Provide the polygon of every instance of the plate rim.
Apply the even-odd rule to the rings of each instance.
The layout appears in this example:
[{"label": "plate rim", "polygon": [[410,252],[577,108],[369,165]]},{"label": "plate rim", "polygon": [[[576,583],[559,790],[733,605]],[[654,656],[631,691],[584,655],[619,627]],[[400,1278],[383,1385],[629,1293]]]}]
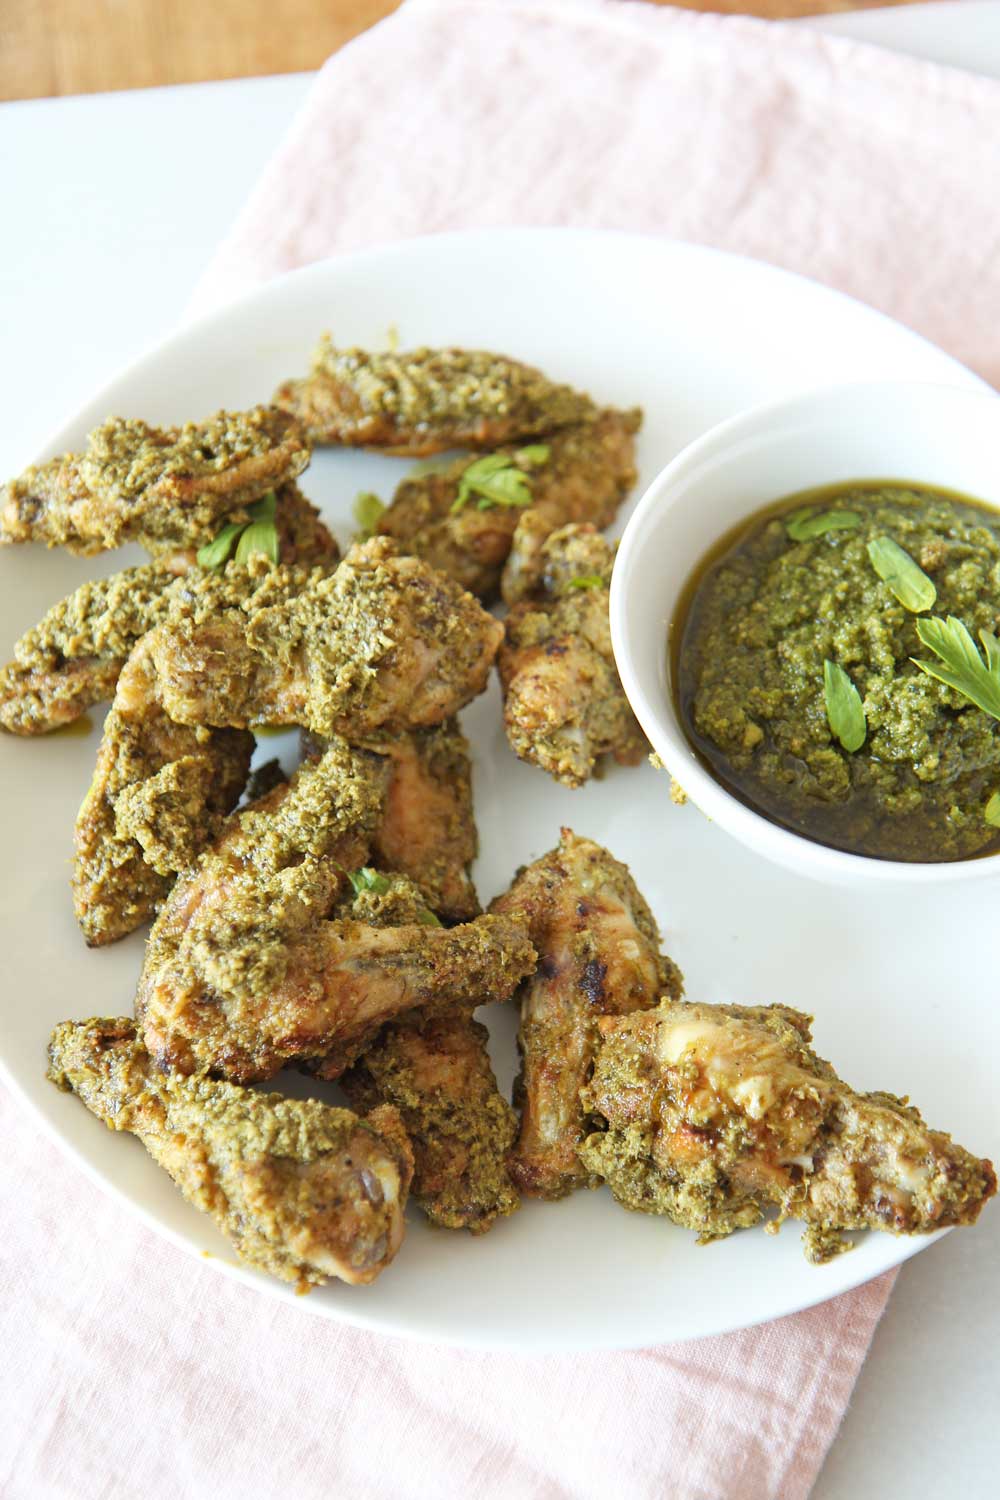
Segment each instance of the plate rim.
[{"label": "plate rim", "polygon": [[[168,334],[152,341],[48,433],[28,462],[42,462],[70,442],[69,433],[83,424],[84,417],[116,389],[189,338],[210,336],[260,305],[284,297],[287,286],[350,270],[373,260],[403,258],[416,247],[495,245],[504,240],[531,243],[547,240],[590,246],[614,243],[648,252],[735,264],[769,281],[795,284],[805,292],[848,305],[926,349],[964,383],[992,389],[982,377],[920,333],[860,299],[803,274],[756,258],[668,236],[619,230],[538,225],[484,227],[392,239],[313,261],[264,280],[198,317],[184,317]],[[0,1037],[0,1079],[60,1151],[82,1169],[87,1178],[118,1201],[146,1227],[182,1251],[236,1281],[319,1316],[385,1336],[447,1347],[539,1355],[620,1349],[642,1349],[724,1335],[795,1315],[845,1294],[895,1269],[932,1245],[950,1230],[914,1237],[884,1237],[892,1258],[872,1270],[866,1261],[846,1257],[846,1265],[858,1264],[858,1274],[838,1283],[837,1290],[805,1295],[780,1311],[734,1322],[729,1315],[697,1332],[624,1338],[605,1333],[543,1335],[527,1344],[522,1337],[477,1336],[474,1331],[436,1331],[422,1324],[400,1326],[390,1314],[366,1313],[360,1304],[297,1296],[293,1289],[256,1270],[200,1249],[194,1240],[172,1228],[89,1159],[83,1148],[40,1109],[7,1062]]]}]

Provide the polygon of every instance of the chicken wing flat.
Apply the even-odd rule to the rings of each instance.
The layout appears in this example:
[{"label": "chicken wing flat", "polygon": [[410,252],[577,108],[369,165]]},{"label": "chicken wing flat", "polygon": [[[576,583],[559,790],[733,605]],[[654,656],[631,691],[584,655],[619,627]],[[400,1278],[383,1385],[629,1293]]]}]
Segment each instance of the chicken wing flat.
[{"label": "chicken wing flat", "polygon": [[507,619],[498,664],[504,698],[504,724],[509,743],[517,756],[539,767],[567,786],[580,787],[594,774],[603,756],[610,754],[621,765],[639,764],[648,746],[622,688],[612,650],[608,605],[614,550],[591,526],[570,525],[549,535],[537,554],[533,566],[537,594],[513,606]]},{"label": "chicken wing flat", "polygon": [[458,447],[490,449],[578,422],[594,408],[589,398],[568,386],[553,383],[538,370],[498,354],[483,351],[419,348],[409,352],[372,352],[355,348],[337,349],[325,334],[314,354],[308,377],[284,382],[273,396],[275,405],[295,415],[313,444],[374,447],[399,455],[422,456]]},{"label": "chicken wing flat", "polygon": [[154,553],[199,546],[212,539],[220,517],[247,519],[246,508],[266,493],[297,477],[309,463],[310,450],[297,423],[285,413],[266,406],[235,413],[221,411],[204,423],[163,429],[136,419],[113,418],[90,433],[83,454],[65,454],[29,470],[0,489],[0,544],[39,541],[87,556],[134,540]]},{"label": "chicken wing flat", "polygon": [[466,1228],[477,1234],[486,1232],[498,1218],[514,1212],[520,1202],[510,1174],[509,1159],[517,1133],[517,1117],[498,1089],[487,1050],[488,1032],[466,1012],[427,1018],[418,1016],[386,1026],[356,1064],[339,1079],[353,1108],[365,1112],[383,1103],[398,1108],[413,1147],[415,1164],[412,1193],[432,1222],[448,1229]]},{"label": "chicken wing flat", "polygon": [[451,581],[413,557],[398,557],[390,540],[378,538],[352,548],[334,573],[309,584],[291,603],[240,617],[234,613],[202,626],[192,621],[161,627],[147,638],[163,707],[177,723],[240,727],[256,723],[297,724],[321,735],[344,734],[357,739],[440,723],[483,690],[503,632],[502,626]]},{"label": "chicken wing flat", "polygon": [[363,1121],[348,1110],[256,1092],[223,1082],[162,1072],[152,1064],[130,1019],[95,1019],[58,1025],[50,1041],[48,1078],[63,1090],[73,1092],[107,1127],[134,1133],[194,1206],[210,1215],[246,1263],[305,1290],[332,1277],[353,1284],[371,1283],[393,1259],[404,1236],[404,1212],[413,1162],[398,1115],[387,1107]]},{"label": "chicken wing flat", "polygon": [[627,869],[599,845],[563,829],[559,847],[519,872],[510,890],[492,903],[491,912],[524,919],[539,956],[538,966],[522,985],[519,1042],[523,1066],[515,1088],[515,1102],[522,1110],[520,1135],[512,1175],[523,1193],[553,1200],[597,1180],[576,1155],[586,1130],[578,1092],[588,1078],[599,1043],[598,1018],[652,1007],[662,995],[677,997],[682,989],[681,975],[670,959],[660,954],[658,927]]},{"label": "chicken wing flat", "polygon": [[396,539],[402,550],[416,554],[488,603],[499,595],[502,575],[507,603],[520,596],[521,576],[547,534],[572,521],[589,521],[600,527],[609,525],[635,480],[634,434],[641,420],[640,412],[602,409],[580,424],[548,435],[544,444],[521,449],[515,445],[497,450],[523,478],[533,500],[526,509],[494,502],[474,493],[463,499],[462,480],[470,469],[470,459],[461,457],[443,469],[410,477],[400,484],[391,504],[378,520],[377,530]]},{"label": "chicken wing flat", "polygon": [[387,781],[385,760],[336,741],[320,760],[306,762],[287,785],[276,788],[260,804],[234,817],[212,850],[174,888],[151,932],[136,1004],[147,1046],[160,1064],[186,1071],[213,1071],[241,1083],[267,1078],[291,1061],[309,1061],[325,1076],[334,1076],[354,1059],[351,1045],[366,1041],[383,1022],[418,1006],[460,1007],[469,996],[506,999],[535,960],[522,923],[504,918],[486,918],[448,930],[419,923],[381,929],[353,919],[328,918],[349,885],[348,873],[365,865],[373,831],[380,822]]},{"label": "chicken wing flat", "polygon": [[806,1223],[803,1245],[808,1260],[819,1263],[850,1247],[842,1231],[871,1228],[907,1235],[974,1222],[986,1200],[997,1191],[994,1168],[925,1125],[918,1111],[890,1093],[856,1093],[809,1047],[811,1018],[782,1006],[742,1007],[667,1001],[655,1010],[600,1021],[603,1038],[592,1078],[580,1095],[585,1109],[601,1126],[580,1145],[580,1156],[587,1169],[604,1178],[623,1206],[664,1215],[711,1241],[758,1222],[769,1205],[779,1208],[776,1226],[789,1217]]},{"label": "chicken wing flat", "polygon": [[112,697],[123,664],[139,637],[167,618],[178,575],[173,568],[152,562],[85,584],[50,609],[39,623],[16,642],[12,661],[0,672],[0,724],[10,732],[26,735],[44,734],[78,718],[89,708]]}]

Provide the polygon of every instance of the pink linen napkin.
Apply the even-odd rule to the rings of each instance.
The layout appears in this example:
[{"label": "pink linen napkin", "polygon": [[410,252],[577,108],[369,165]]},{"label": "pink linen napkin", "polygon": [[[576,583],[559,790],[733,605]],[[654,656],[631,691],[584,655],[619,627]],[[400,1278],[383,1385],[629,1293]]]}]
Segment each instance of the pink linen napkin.
[{"label": "pink linen napkin", "polygon": [[[413,0],[331,60],[193,301],[199,312],[286,268],[377,241],[452,228],[521,223],[621,228],[683,237],[758,256],[823,279],[910,323],[989,377],[1000,377],[1000,207],[991,191],[1000,167],[1000,88],[983,80],[793,28],[598,0]],[[444,1350],[384,1339],[312,1318],[227,1281],[150,1234],[66,1163],[0,1090],[0,1190],[9,1204],[0,1274],[3,1359],[0,1363],[0,1493],[8,1500],[69,1496],[233,1497],[293,1489],[299,1500],[350,1494],[358,1500],[546,1500],[624,1495],[645,1500],[805,1500],[832,1440],[892,1284],[892,1275],[806,1313],[730,1336],[628,1354],[533,1358]]]}]

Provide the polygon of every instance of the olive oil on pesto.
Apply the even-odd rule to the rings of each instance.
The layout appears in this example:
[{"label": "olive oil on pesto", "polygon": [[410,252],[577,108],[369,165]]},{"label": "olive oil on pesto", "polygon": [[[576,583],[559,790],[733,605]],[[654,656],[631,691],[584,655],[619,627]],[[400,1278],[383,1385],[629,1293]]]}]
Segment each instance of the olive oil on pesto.
[{"label": "olive oil on pesto", "polygon": [[[779,500],[721,538],[685,588],[670,644],[677,708],[691,743],[716,778],[742,800],[780,825],[832,847],[878,858],[932,863],[963,859],[1000,850],[1000,831],[984,815],[991,797],[1000,789],[1000,722],[919,669],[914,660],[928,655],[916,632],[922,614],[906,609],[873,568],[867,545],[876,538],[891,538],[933,581],[937,594],[932,614],[961,618],[972,634],[1000,626],[1000,513],[964,495],[898,480],[878,479],[826,486]],[[824,697],[824,660],[842,666],[863,699],[868,733],[862,748],[846,753],[829,728]],[[857,514],[858,523],[797,541],[788,535],[787,518],[809,508]]]}]

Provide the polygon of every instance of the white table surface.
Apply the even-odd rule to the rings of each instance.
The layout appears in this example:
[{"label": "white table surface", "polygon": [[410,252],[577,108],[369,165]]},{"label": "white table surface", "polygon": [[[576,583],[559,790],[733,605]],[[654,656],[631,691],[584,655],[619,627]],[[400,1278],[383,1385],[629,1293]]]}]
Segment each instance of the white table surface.
[{"label": "white table surface", "polygon": [[[0,168],[4,229],[0,254],[0,326],[2,330],[0,474],[19,470],[51,431],[101,383],[172,329],[200,272],[229,226],[310,85],[309,75],[293,76],[0,105]],[[842,1427],[813,1494],[813,1500],[977,1500],[1000,1493],[1000,1299],[996,1295],[996,1268],[1000,1261],[1000,1214],[994,1209],[976,1232],[950,1235],[904,1267]],[[802,23],[1000,78],[1000,0],[951,3],[837,15]]]}]

